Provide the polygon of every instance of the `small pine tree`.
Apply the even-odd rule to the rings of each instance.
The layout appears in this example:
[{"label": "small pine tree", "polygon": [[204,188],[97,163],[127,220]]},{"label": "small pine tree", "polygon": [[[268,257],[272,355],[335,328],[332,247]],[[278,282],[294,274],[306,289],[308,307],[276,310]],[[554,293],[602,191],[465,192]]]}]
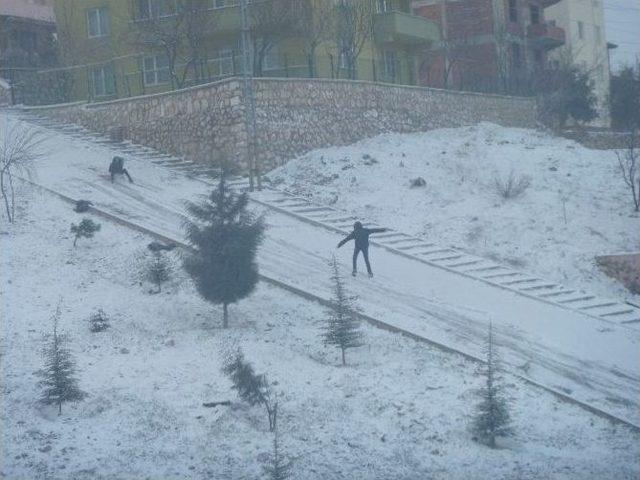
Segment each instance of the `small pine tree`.
[{"label": "small pine tree", "polygon": [[81,221],[79,225],[72,224],[70,230],[75,236],[73,246],[75,247],[78,239],[82,237],[87,238],[92,238],[96,232],[100,230],[101,225],[88,218],[86,218]]},{"label": "small pine tree", "polygon": [[170,262],[160,251],[155,251],[150,261],[145,266],[144,277],[150,282],[156,285],[157,289],[157,293],[161,293],[161,285],[170,279],[173,270]]},{"label": "small pine tree", "polygon": [[48,337],[48,342],[43,351],[45,362],[45,368],[37,373],[42,379],[39,384],[43,391],[40,402],[46,405],[58,404],[58,414],[62,414],[62,403],[70,401],[77,401],[82,399],[87,395],[79,389],[77,380],[74,375],[76,370],[75,363],[70,351],[65,346],[68,340],[66,336],[58,333],[58,323],[60,316],[60,307],[58,306],[53,318],[53,332]]},{"label": "small pine tree", "polygon": [[108,317],[102,309],[98,309],[98,311],[90,316],[89,320],[89,324],[90,331],[95,333],[104,331],[104,330],[108,329],[110,325]]},{"label": "small pine tree", "polygon": [[256,374],[251,364],[246,361],[241,350],[239,348],[227,358],[223,367],[223,372],[229,377],[233,384],[233,388],[237,391],[240,398],[252,406],[262,404],[267,411],[270,431],[274,431],[276,427],[277,415],[277,404],[272,393],[268,382],[264,374]]},{"label": "small pine tree", "polygon": [[269,461],[270,463],[263,467],[264,472],[268,480],[286,480],[291,477],[292,462],[287,460],[282,454],[280,450],[278,430],[277,427],[274,432],[273,453]]},{"label": "small pine tree", "polygon": [[223,172],[217,189],[201,204],[189,203],[186,208],[201,224],[187,221],[185,225],[187,238],[196,251],[185,259],[184,267],[194,280],[198,291],[203,298],[211,303],[223,305],[223,326],[228,328],[228,305],[243,299],[252,293],[259,279],[257,264],[255,260],[258,248],[263,238],[264,226],[261,218],[256,218],[247,210],[248,198],[246,194],[237,195],[228,188]]},{"label": "small pine tree", "polygon": [[490,322],[487,340],[485,345],[486,363],[482,368],[482,373],[486,380],[486,385],[478,391],[482,399],[477,407],[476,413],[473,423],[473,431],[480,441],[495,449],[497,436],[505,436],[513,432],[510,424],[509,401],[505,394],[502,379],[499,373],[500,365],[500,360],[495,348],[492,326]]},{"label": "small pine tree", "polygon": [[362,333],[360,329],[360,322],[357,316],[355,308],[353,304],[353,298],[348,296],[341,276],[340,276],[338,264],[334,255],[332,262],[333,300],[333,305],[330,311],[327,325],[323,335],[325,345],[333,345],[341,348],[342,360],[342,366],[346,365],[346,360],[345,353],[347,349],[362,346]]}]

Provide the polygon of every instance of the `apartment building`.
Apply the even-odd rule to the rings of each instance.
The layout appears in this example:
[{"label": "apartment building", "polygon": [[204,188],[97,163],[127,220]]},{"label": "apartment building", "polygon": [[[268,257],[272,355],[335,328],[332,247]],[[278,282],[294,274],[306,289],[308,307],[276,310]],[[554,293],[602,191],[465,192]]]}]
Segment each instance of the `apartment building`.
[{"label": "apartment building", "polygon": [[420,70],[421,83],[429,86],[486,91],[512,90],[519,80],[529,78],[531,71],[544,68],[551,52],[565,45],[565,31],[546,17],[546,9],[561,0],[417,0],[413,2],[414,12],[435,22],[440,26],[442,34],[440,48],[428,52],[423,59]]},{"label": "apartment building", "polygon": [[0,77],[4,75],[8,77],[13,74],[7,70],[14,69],[36,67],[50,64],[54,60],[53,50],[53,37],[55,30],[55,21],[53,9],[53,0],[1,0],[0,5]]},{"label": "apartment building", "polygon": [[564,0],[550,7],[546,12],[548,17],[567,32],[565,49],[552,55],[552,61],[564,61],[563,57],[568,56],[576,63],[584,68],[590,73],[594,84],[598,105],[599,118],[594,121],[593,125],[608,126],[610,122],[608,100],[610,84],[609,69],[609,62],[605,26],[603,0]]},{"label": "apartment building", "polygon": [[[239,0],[56,0],[55,7],[60,42],[64,51],[65,69],[74,77],[70,99],[106,100],[120,97],[160,92],[188,86],[242,73],[245,68],[241,48],[242,18]],[[249,33],[250,69],[257,76],[343,78],[414,84],[418,83],[417,62],[421,55],[439,40],[439,29],[432,20],[412,14],[410,0],[252,0],[247,9],[247,28]]]}]

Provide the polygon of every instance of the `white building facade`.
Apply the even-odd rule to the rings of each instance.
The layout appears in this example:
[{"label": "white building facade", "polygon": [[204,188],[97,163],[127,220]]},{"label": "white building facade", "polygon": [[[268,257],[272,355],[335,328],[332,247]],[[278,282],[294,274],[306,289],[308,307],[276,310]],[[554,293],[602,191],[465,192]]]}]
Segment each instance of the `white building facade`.
[{"label": "white building facade", "polygon": [[605,27],[603,0],[562,0],[555,5],[545,9],[545,17],[566,31],[566,46],[564,51],[555,52],[551,55],[552,61],[554,56],[559,59],[561,55],[569,54],[575,63],[583,67],[589,72],[594,83],[598,106],[599,118],[594,121],[592,125],[601,126],[609,126],[610,122],[608,101],[610,84],[609,65]]}]

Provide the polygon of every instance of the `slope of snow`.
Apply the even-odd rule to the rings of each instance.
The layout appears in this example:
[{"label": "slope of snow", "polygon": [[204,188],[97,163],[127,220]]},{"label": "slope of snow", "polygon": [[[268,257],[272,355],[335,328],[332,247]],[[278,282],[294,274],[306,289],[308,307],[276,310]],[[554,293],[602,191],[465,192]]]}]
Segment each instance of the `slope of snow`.
[{"label": "slope of snow", "polygon": [[[150,286],[139,282],[135,267],[150,238],[100,220],[102,229],[93,240],[80,240],[74,250],[68,226],[83,218],[57,199],[23,188],[16,226],[0,226],[0,297],[2,301],[2,460],[0,478],[97,479],[258,478],[271,442],[264,411],[241,404],[220,372],[221,353],[231,345],[241,345],[258,371],[266,373],[279,396],[281,441],[286,454],[295,459],[293,478],[316,479],[426,478],[449,479],[479,478],[634,479],[640,474],[640,436],[564,403],[507,375],[505,380],[513,400],[515,436],[493,451],[472,441],[467,429],[481,381],[471,363],[399,336],[365,326],[366,346],[348,352],[349,367],[340,368],[338,352],[323,346],[319,337],[326,314],[320,307],[263,284],[251,298],[231,308],[231,330],[220,330],[220,309],[200,301],[189,279],[179,272],[160,295],[149,294]],[[62,306],[61,328],[71,335],[71,347],[78,361],[80,385],[89,395],[85,401],[65,406],[59,418],[53,408],[39,407],[36,371],[41,367],[42,335],[50,331],[50,318],[59,301]],[[89,333],[87,317],[100,306],[110,315],[112,328],[103,333]],[[231,399],[232,407],[202,408],[202,402]]]},{"label": "slope of snow", "polygon": [[[630,296],[623,287],[600,272],[595,263],[594,255],[640,250],[640,215],[633,213],[631,197],[618,169],[614,152],[589,150],[572,141],[529,130],[506,128],[487,123],[471,127],[439,130],[416,134],[393,134],[383,135],[348,146],[317,150],[291,161],[268,175],[273,183],[299,194],[346,211],[358,217],[422,237],[445,246],[453,246],[477,255],[495,259],[547,279],[607,296]],[[504,200],[497,194],[494,182],[496,178],[506,179],[512,171],[516,178],[530,177],[531,185],[520,198]],[[422,188],[410,188],[410,181],[423,176],[427,185]]]}]

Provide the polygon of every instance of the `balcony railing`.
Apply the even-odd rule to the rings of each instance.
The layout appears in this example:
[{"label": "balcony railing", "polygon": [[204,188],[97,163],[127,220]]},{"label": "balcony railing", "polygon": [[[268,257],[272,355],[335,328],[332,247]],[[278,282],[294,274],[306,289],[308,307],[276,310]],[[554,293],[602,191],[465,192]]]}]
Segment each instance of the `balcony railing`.
[{"label": "balcony railing", "polygon": [[551,49],[557,48],[565,44],[566,40],[565,32],[562,28],[555,26],[555,24],[548,22],[535,24],[529,26],[527,31],[528,37],[540,47],[548,50]]},{"label": "balcony railing", "polygon": [[440,35],[438,26],[430,20],[419,16],[397,11],[390,11],[376,14],[374,20],[374,38],[377,43],[393,43],[416,44],[436,42],[440,39]]}]

